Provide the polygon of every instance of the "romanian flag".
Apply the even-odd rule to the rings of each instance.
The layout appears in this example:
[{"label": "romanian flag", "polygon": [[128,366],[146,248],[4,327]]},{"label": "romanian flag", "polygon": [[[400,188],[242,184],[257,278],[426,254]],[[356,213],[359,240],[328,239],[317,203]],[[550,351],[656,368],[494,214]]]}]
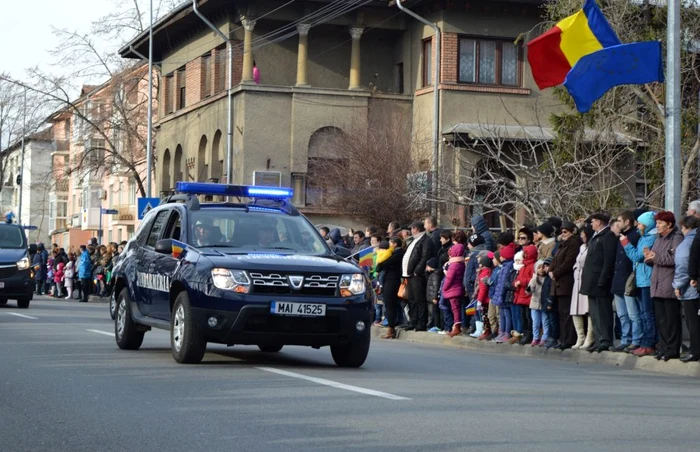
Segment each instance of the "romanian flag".
[{"label": "romanian flag", "polygon": [[177,259],[181,257],[186,251],[187,246],[185,243],[177,241],[178,240],[172,240],[172,257],[176,258]]},{"label": "romanian flag", "polygon": [[595,0],[585,0],[583,8],[576,13],[560,21],[551,29],[528,43],[528,59],[535,81],[540,89],[551,87],[563,84],[568,74],[581,58],[605,48],[622,44],[599,8]]},{"label": "romanian flag", "polygon": [[371,269],[373,265],[375,252],[374,248],[368,247],[358,253],[358,259],[360,267]]}]

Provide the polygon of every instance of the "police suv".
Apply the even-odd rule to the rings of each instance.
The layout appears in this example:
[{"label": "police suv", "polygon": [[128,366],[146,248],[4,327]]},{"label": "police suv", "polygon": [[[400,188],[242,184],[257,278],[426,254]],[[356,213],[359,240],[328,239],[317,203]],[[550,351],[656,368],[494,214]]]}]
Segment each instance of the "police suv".
[{"label": "police suv", "polygon": [[[208,343],[256,345],[264,352],[278,352],[285,344],[318,347],[329,346],[336,365],[357,368],[364,363],[369,350],[373,295],[369,282],[359,267],[340,258],[327,245],[310,222],[291,205],[292,190],[287,188],[243,186],[209,183],[177,182],[176,192],[147,214],[135,236],[127,245],[123,256],[114,268],[116,302],[115,335],[119,348],[135,350],[141,346],[145,333],[152,328],[169,329],[173,358],[180,363],[197,363],[201,361]],[[225,202],[222,197],[244,198],[247,202]],[[215,196],[220,202],[200,202],[198,196],[212,201]]]}]

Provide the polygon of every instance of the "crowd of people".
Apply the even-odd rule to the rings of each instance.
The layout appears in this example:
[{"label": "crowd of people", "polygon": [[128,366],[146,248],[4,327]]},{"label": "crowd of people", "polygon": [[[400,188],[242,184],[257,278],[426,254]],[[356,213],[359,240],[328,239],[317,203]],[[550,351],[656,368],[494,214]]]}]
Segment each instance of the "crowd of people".
[{"label": "crowd of people", "polygon": [[67,252],[56,244],[52,244],[50,252],[42,242],[31,245],[29,250],[34,276],[34,290],[37,295],[47,295],[55,298],[76,299],[87,303],[89,295],[94,294],[103,297],[110,296],[112,287],[111,273],[113,267],[124,248],[126,241],[119,244],[112,242],[106,245],[98,245],[97,240],[93,237],[87,245],[81,245],[78,251]]},{"label": "crowd of people", "polygon": [[[553,217],[540,224],[494,235],[482,216],[473,216],[470,230],[440,230],[433,216],[404,227],[393,221],[384,233],[373,227],[343,235],[338,229],[319,228],[330,246],[346,248],[355,257],[370,246],[375,249],[372,265],[367,270],[378,295],[375,324],[386,328],[382,339],[395,339],[398,329],[431,332],[450,336],[465,335],[478,340],[525,346],[564,349],[580,349],[592,352],[612,351],[640,356],[651,355],[660,360],[700,361],[700,296],[698,289],[700,266],[700,200],[691,203],[684,217],[679,220],[669,211],[654,212],[643,209],[625,211],[614,217],[605,212],[597,212],[574,223]],[[683,313],[689,335],[689,347],[683,344]]]}]

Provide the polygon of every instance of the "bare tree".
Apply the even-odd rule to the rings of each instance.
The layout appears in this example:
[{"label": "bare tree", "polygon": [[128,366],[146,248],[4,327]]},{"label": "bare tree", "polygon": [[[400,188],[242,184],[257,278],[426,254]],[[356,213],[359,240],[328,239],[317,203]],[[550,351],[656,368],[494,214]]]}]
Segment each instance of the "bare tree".
[{"label": "bare tree", "polygon": [[421,181],[421,164],[421,155],[412,142],[409,117],[400,113],[378,115],[382,120],[365,122],[360,120],[355,121],[342,132],[336,129],[324,142],[324,155],[308,158],[309,196],[317,194],[320,205],[366,221],[370,224],[384,225],[393,220],[406,221],[424,214],[426,206],[421,201],[426,193],[412,186],[411,182]]}]

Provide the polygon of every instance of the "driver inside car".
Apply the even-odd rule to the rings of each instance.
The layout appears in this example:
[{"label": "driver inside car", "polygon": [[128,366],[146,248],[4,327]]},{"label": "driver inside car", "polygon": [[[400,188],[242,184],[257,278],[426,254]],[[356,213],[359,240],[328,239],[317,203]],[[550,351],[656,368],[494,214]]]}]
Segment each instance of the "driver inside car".
[{"label": "driver inside car", "polygon": [[275,235],[275,229],[270,226],[263,226],[258,229],[257,236],[259,246],[268,247],[277,241]]}]

